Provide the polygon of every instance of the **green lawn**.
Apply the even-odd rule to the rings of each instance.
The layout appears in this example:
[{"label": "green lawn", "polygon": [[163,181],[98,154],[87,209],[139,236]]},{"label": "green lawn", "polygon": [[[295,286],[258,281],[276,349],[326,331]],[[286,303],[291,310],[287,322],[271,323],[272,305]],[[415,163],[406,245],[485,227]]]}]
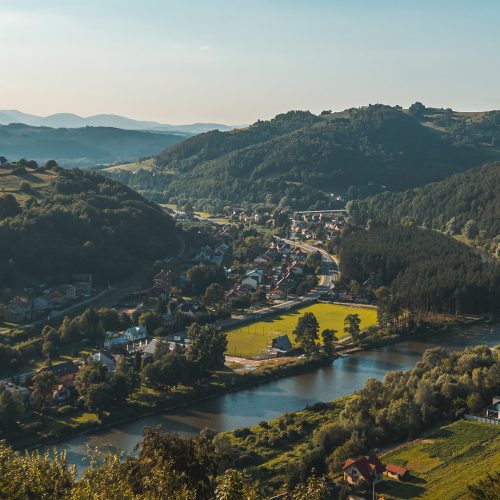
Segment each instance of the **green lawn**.
[{"label": "green lawn", "polygon": [[248,357],[257,355],[261,350],[266,349],[270,341],[278,335],[288,334],[293,343],[293,336],[292,332],[296,325],[299,318],[306,312],[310,312],[315,315],[320,325],[320,331],[327,328],[335,329],[339,338],[344,337],[343,324],[346,315],[354,313],[359,314],[361,321],[361,330],[377,323],[376,309],[355,307],[348,305],[324,304],[315,304],[310,306],[302,308],[279,315],[232,330],[227,333],[228,345],[227,354]]},{"label": "green lawn", "polygon": [[467,498],[467,484],[481,479],[489,472],[500,471],[500,426],[473,422],[459,421],[442,428],[427,439],[382,456],[382,462],[404,466],[409,469],[412,477],[407,482],[387,481],[379,488],[385,499],[407,499],[411,498],[428,499],[454,499]]}]

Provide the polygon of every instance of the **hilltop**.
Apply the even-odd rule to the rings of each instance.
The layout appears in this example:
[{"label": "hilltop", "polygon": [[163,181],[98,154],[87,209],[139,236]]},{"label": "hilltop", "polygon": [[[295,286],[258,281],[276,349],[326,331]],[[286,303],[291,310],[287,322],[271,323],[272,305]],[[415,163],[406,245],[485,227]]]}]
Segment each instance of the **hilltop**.
[{"label": "hilltop", "polygon": [[146,200],[132,190],[97,173],[78,169],[68,170],[58,169],[34,169],[12,166],[3,166],[0,171],[0,281],[5,287],[26,285],[36,280],[43,280],[47,283],[55,282],[74,273],[92,273],[100,284],[123,278],[143,265],[176,253],[178,244],[173,220],[157,206]]},{"label": "hilltop", "polygon": [[22,124],[11,124],[4,126],[0,125],[0,154],[10,159],[25,157],[32,158],[40,162],[44,162],[49,159],[55,159],[61,165],[65,167],[87,167],[99,164],[107,164],[128,161],[150,156],[158,153],[165,148],[184,139],[186,135],[158,132],[127,130],[109,127],[59,128],[35,127]]},{"label": "hilltop", "polygon": [[[156,157],[156,168],[150,172],[142,171],[135,175],[124,172],[116,175],[118,179],[153,199],[189,198],[208,208],[218,208],[228,203],[279,203],[298,208],[326,206],[333,198],[332,193],[357,198],[386,190],[397,191],[424,185],[480,164],[490,158],[500,157],[495,143],[498,132],[498,120],[488,113],[474,121],[474,126],[464,125],[464,118],[451,117],[446,124],[439,122],[437,114],[429,118],[430,110],[411,107],[410,111],[380,104],[336,113],[325,112],[318,116],[306,111],[293,111],[279,115],[268,121],[259,121],[246,128],[226,132],[212,131],[189,138],[165,150]],[[485,133],[479,134],[478,129],[489,131],[491,138],[485,145]],[[463,125],[467,133],[458,134],[454,129]]]}]

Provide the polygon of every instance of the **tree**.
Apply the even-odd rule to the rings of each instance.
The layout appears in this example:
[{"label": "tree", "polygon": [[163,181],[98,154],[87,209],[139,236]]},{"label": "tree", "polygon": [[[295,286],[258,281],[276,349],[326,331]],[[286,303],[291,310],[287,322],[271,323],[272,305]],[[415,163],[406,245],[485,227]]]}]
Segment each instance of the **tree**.
[{"label": "tree", "polygon": [[249,499],[256,500],[262,496],[253,485],[250,485],[248,480],[242,472],[232,469],[227,469],[222,477],[219,477],[217,486],[215,490],[215,500],[247,500]]},{"label": "tree", "polygon": [[32,384],[32,391],[31,398],[34,406],[43,412],[44,409],[49,398],[52,394],[57,384],[57,379],[53,372],[49,370],[44,370],[39,372],[33,377]]},{"label": "tree", "polygon": [[63,342],[67,344],[71,344],[77,341],[80,335],[79,329],[77,323],[70,318],[69,316],[65,316],[61,325],[59,328],[59,334]]},{"label": "tree", "polygon": [[212,278],[212,274],[211,269],[204,265],[197,265],[192,267],[188,270],[186,274],[187,280],[190,285],[192,289],[194,294],[199,295],[203,293],[206,287]]},{"label": "tree", "polygon": [[334,346],[334,342],[338,341],[338,340],[337,336],[336,338],[337,330],[331,329],[325,329],[324,331],[323,329],[321,336],[322,336],[323,344],[324,351],[329,355],[333,354],[335,350]]},{"label": "tree", "polygon": [[89,410],[101,412],[112,404],[113,398],[111,383],[106,369],[103,364],[93,360],[91,360],[87,365],[81,368],[75,379],[74,385],[79,394],[80,398]]},{"label": "tree", "polygon": [[350,314],[345,317],[344,322],[344,332],[351,336],[351,340],[355,341],[359,340],[360,330],[360,323],[361,321],[358,314]]},{"label": "tree", "polygon": [[139,320],[139,325],[144,326],[149,334],[150,334],[154,331],[158,324],[158,318],[154,313],[150,312],[145,312],[140,315]]},{"label": "tree", "polygon": [[45,168],[48,169],[52,169],[58,166],[57,160],[51,159],[45,163]]},{"label": "tree", "polygon": [[3,389],[0,393],[0,428],[4,430],[9,430],[16,427],[18,420],[24,411],[24,404],[19,394],[8,389]]},{"label": "tree", "polygon": [[186,218],[191,219],[194,217],[194,210],[193,205],[189,202],[187,202],[184,206],[183,208]]},{"label": "tree", "polygon": [[319,328],[319,324],[314,314],[309,312],[308,312],[299,318],[296,326],[293,332],[296,341],[305,352],[309,354],[317,350],[317,345]]},{"label": "tree", "polygon": [[426,108],[421,102],[417,101],[418,102],[413,103],[409,108],[410,113],[417,116],[421,116],[425,112]]},{"label": "tree", "polygon": [[492,473],[487,473],[485,477],[476,483],[467,485],[470,494],[474,500],[500,500],[500,470]]},{"label": "tree", "polygon": [[0,156],[0,166],[3,166],[7,164],[8,162],[7,158],[4,156]]},{"label": "tree", "polygon": [[479,227],[476,221],[472,219],[467,221],[463,228],[462,233],[468,240],[475,240],[476,238],[479,234]]},{"label": "tree", "polygon": [[211,325],[201,326],[194,322],[187,331],[190,342],[188,346],[186,355],[187,359],[195,363],[199,369],[201,374],[205,375],[212,371],[223,369],[225,362],[225,352],[227,348],[227,338],[225,333],[221,329]]},{"label": "tree", "polygon": [[206,288],[204,299],[207,304],[212,305],[217,303],[221,301],[224,297],[224,288],[220,284],[216,283],[212,283]]},{"label": "tree", "polygon": [[325,479],[323,477],[319,477],[312,475],[305,483],[301,483],[295,487],[291,496],[291,500],[326,500],[332,497]]},{"label": "tree", "polygon": [[52,360],[56,358],[58,355],[58,349],[54,342],[50,341],[45,341],[42,346],[42,353],[44,357],[48,360]]}]

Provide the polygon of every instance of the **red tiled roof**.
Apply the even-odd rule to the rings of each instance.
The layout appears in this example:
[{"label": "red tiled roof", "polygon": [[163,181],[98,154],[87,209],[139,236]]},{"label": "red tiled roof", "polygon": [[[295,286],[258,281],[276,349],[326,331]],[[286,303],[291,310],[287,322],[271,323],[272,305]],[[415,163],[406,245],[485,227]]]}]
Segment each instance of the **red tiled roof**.
[{"label": "red tiled roof", "polygon": [[384,465],[380,461],[376,455],[372,455],[368,456],[364,456],[356,460],[350,459],[346,460],[343,467],[344,470],[352,466],[357,468],[363,479],[369,483],[371,483],[374,475],[374,471],[378,473],[382,473],[385,469]]},{"label": "red tiled roof", "polygon": [[385,468],[388,472],[399,475],[403,475],[407,473],[408,471],[408,469],[396,465],[390,464],[386,464]]}]

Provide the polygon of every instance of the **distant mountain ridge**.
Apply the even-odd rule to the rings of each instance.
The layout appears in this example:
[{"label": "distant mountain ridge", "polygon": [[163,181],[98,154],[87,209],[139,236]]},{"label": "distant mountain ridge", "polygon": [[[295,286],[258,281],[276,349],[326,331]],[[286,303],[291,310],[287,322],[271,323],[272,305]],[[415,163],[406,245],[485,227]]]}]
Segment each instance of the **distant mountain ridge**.
[{"label": "distant mountain ridge", "polygon": [[21,112],[17,110],[0,110],[0,125],[7,125],[13,123],[21,123],[32,126],[41,126],[55,128],[80,128],[88,126],[97,127],[110,127],[119,128],[127,130],[144,130],[172,132],[181,132],[189,134],[195,134],[217,129],[223,131],[231,130],[239,127],[213,123],[198,123],[179,125],[164,124],[154,121],[141,121],[114,114],[101,114],[85,117],[70,113],[57,113],[45,117]]}]

